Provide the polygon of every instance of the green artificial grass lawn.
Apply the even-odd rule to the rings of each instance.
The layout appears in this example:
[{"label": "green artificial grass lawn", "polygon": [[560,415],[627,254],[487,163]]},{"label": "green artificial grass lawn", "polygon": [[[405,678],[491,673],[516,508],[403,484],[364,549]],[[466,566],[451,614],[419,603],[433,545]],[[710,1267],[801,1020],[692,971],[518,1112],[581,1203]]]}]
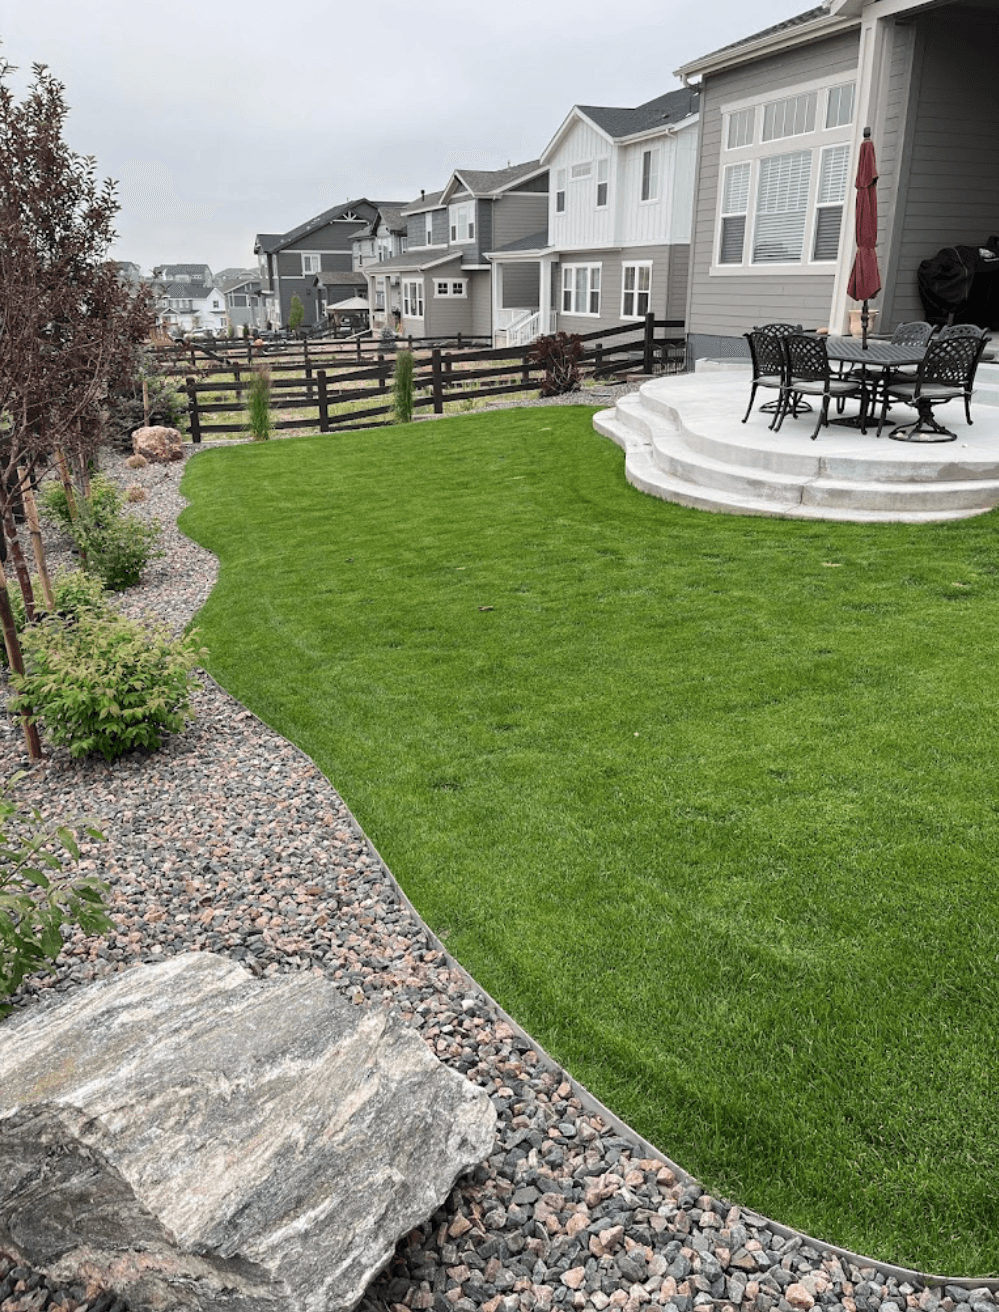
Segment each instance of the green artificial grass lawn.
[{"label": "green artificial grass lawn", "polygon": [[702,514],[643,496],[624,482],[622,452],[592,431],[588,407],[498,412],[363,433],[213,450],[187,467],[183,529],[221,558],[220,581],[198,620],[216,678],[312,756],[339,790],[427,921],[471,972],[565,1066],[646,1137],[718,1192],[825,1239],[891,1261],[952,1274],[999,1269],[999,1153],[996,1061],[999,982],[997,631],[999,586],[996,515],[941,525],[847,525]]}]

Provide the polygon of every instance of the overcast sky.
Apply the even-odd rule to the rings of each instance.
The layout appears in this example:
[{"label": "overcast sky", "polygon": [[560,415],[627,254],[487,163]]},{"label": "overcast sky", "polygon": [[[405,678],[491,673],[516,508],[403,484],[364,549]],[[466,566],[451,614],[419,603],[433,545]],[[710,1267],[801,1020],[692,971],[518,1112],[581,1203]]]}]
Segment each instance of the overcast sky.
[{"label": "overcast sky", "polygon": [[495,168],[537,157],[574,103],[633,106],[675,88],[675,67],[807,8],[814,0],[504,0],[487,5],[439,0],[296,0],[160,0],[0,0],[0,55],[19,68],[11,83],[20,94],[35,62],[44,62],[67,87],[69,145],[96,158],[99,175],[119,182],[118,256],[149,270],[156,263],[205,262],[214,270],[251,265],[256,232],[280,233],[351,197],[405,201],[443,187],[454,167]]}]

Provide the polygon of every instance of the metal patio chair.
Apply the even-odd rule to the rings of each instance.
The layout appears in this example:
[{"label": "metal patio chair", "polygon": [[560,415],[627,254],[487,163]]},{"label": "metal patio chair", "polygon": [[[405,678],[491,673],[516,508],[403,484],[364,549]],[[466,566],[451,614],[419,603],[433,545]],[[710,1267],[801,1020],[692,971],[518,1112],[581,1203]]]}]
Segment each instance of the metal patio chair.
[{"label": "metal patio chair", "polygon": [[[752,365],[751,395],[743,423],[747,423],[759,387],[777,389],[778,395],[777,399],[760,407],[762,411],[774,413],[770,428],[774,427],[782,405],[785,381],[786,363],[782,342],[790,333],[801,333],[801,325],[775,323],[754,328],[751,332],[744,335],[748,343]],[[810,410],[810,406],[802,402],[797,407],[795,415]]]},{"label": "metal patio chair", "polygon": [[862,382],[846,378],[841,378],[832,371],[825,338],[793,333],[783,339],[787,372],[781,407],[774,426],[778,432],[789,412],[796,414],[795,406],[802,396],[821,398],[819,416],[811,438],[815,441],[821,428],[829,423],[828,413],[830,401],[851,398],[861,398],[860,429],[866,434],[866,391]]},{"label": "metal patio chair", "polygon": [[[954,440],[955,436],[938,423],[933,415],[933,408],[953,400],[963,400],[968,424],[972,423],[970,412],[970,397],[978,363],[988,338],[981,332],[944,335],[944,329],[929,344],[915,377],[910,381],[890,381],[884,391],[878,428],[878,437],[882,432],[888,407],[893,400],[916,408],[919,418],[909,430],[909,440],[919,440],[920,434],[931,433],[941,436],[923,440]],[[892,436],[901,435],[905,429],[901,427],[893,431]]]}]

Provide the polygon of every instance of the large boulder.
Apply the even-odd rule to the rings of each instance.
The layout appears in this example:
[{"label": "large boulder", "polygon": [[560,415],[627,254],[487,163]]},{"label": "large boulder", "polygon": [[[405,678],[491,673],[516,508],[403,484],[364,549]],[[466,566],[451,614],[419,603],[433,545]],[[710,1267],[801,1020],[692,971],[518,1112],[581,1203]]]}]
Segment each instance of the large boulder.
[{"label": "large boulder", "polygon": [[317,975],[292,974],[259,981],[233,961],[192,952],[79,989],[58,1005],[13,1016],[0,1025],[0,1248],[61,1282],[97,1280],[122,1295],[136,1312],[227,1308],[235,1312],[348,1312],[388,1261],[398,1240],[435,1211],[460,1175],[490,1154],[495,1132],[495,1111],[486,1094],[437,1060],[415,1031],[380,1007],[352,1007]]},{"label": "large boulder", "polygon": [[183,440],[179,431],[173,428],[160,425],[140,428],[133,433],[132,439],[133,453],[144,456],[149,462],[166,463],[183,459]]}]

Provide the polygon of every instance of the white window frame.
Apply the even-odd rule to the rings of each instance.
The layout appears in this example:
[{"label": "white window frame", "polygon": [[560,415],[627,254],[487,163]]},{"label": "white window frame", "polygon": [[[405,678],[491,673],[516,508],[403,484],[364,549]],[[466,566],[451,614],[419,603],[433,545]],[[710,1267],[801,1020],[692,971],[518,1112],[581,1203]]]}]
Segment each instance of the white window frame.
[{"label": "white window frame", "polygon": [[374,310],[384,310],[386,306],[386,278],[380,277],[374,280],[375,285],[374,296]]},{"label": "white window frame", "polygon": [[[622,320],[643,320],[651,307],[652,273],[653,261],[626,261],[621,264],[621,279],[622,291],[620,316]],[[629,271],[634,273],[629,287]]]},{"label": "white window frame", "polygon": [[609,182],[610,162],[608,156],[596,160],[596,209],[607,208],[609,196]]},{"label": "white window frame", "polygon": [[[834,265],[837,260],[843,243],[843,225],[847,207],[847,199],[850,194],[850,174],[849,143],[839,143],[823,147],[819,153],[818,167],[819,173],[814,216],[810,237],[811,261],[816,264]],[[826,211],[838,211],[838,221],[839,237],[836,254],[830,257],[820,258],[816,253],[820,223]],[[834,153],[842,160],[837,172],[839,176],[839,188],[835,187],[835,176],[828,178],[827,168],[831,163]],[[833,185],[825,195],[822,190],[824,181],[830,181]],[[833,223],[837,221],[831,212],[829,221]],[[841,159],[845,150],[846,158]]]},{"label": "white window frame", "polygon": [[434,278],[434,298],[467,298],[467,280],[456,278]]},{"label": "white window frame", "polygon": [[422,277],[417,279],[403,279],[402,287],[403,317],[408,318],[424,319],[425,315],[424,292],[424,285]]},{"label": "white window frame", "polygon": [[427,213],[425,217],[425,245],[430,246],[434,245],[433,236],[433,218],[432,213]]},{"label": "white window frame", "polygon": [[[832,272],[844,249],[849,187],[842,203],[842,219],[836,257],[814,258],[820,210],[842,202],[835,200],[820,201],[819,194],[826,154],[830,147],[852,146],[854,106],[850,122],[827,128],[831,95],[836,92],[837,101],[851,81],[843,75],[818,79],[720,105],[723,121],[710,276],[771,276],[778,269],[781,277]],[[775,211],[763,216],[759,213],[761,179],[765,172],[763,161],[772,157],[808,154],[808,181],[800,255],[782,262],[758,258],[763,251],[757,235],[763,217],[779,242],[780,224]],[[767,105],[777,105],[814,95],[814,122],[806,100],[771,115],[770,129],[786,133],[763,141]],[[741,260],[722,262],[723,241],[730,253],[737,242],[736,223],[743,224]],[[796,181],[794,160],[784,165],[789,181]],[[733,198],[746,203],[744,209],[732,208]],[[750,116],[746,111],[752,111],[753,133],[745,128]],[[744,181],[748,165],[748,185],[741,187],[733,184]],[[825,234],[827,250],[832,227],[827,226]],[[799,131],[811,121],[811,131]],[[766,166],[773,179],[775,166]],[[730,139],[745,144],[728,146]],[[794,221],[789,219],[788,229],[793,231]]]},{"label": "white window frame", "polygon": [[581,181],[589,179],[592,174],[592,161],[583,161],[572,164],[570,168],[570,180],[575,181]]},{"label": "white window frame", "polygon": [[321,254],[316,252],[302,252],[301,255],[303,277],[317,274],[321,272]]},{"label": "white window frame", "polygon": [[556,171],[555,202],[555,214],[563,214],[566,210],[566,193],[567,171],[564,167]]},{"label": "white window frame", "polygon": [[[853,124],[856,105],[856,84],[854,80],[829,87],[826,94],[823,118],[824,130],[832,130],[842,127],[848,127]],[[849,111],[847,117],[842,118],[844,98],[847,102]],[[837,122],[829,122],[836,106]]]},{"label": "white window frame", "polygon": [[474,201],[463,201],[449,206],[449,222],[450,240],[452,244],[467,244],[475,241],[475,224]]},{"label": "white window frame", "polygon": [[[563,264],[561,277],[560,312],[573,317],[583,317],[598,318],[600,313],[602,266],[599,262],[591,264]],[[585,308],[578,308],[580,299],[584,302]]]},{"label": "white window frame", "polygon": [[644,149],[641,153],[640,162],[639,195],[640,203],[652,203],[659,200],[659,192],[661,180],[661,167],[662,151],[658,145]]}]

